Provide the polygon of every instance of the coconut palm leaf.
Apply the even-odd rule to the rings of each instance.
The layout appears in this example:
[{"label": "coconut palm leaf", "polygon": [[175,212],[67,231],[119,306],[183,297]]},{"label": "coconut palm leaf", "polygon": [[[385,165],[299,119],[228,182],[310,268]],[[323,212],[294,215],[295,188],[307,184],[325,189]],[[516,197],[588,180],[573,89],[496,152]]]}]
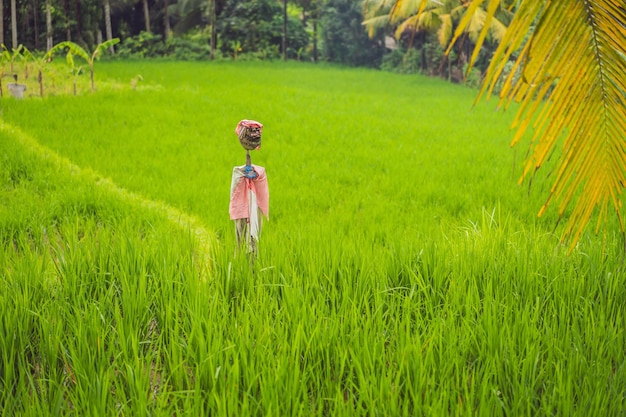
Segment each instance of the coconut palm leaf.
[{"label": "coconut palm leaf", "polygon": [[389,25],[389,14],[384,15],[376,16],[363,21],[362,25],[363,24],[366,28],[370,37],[373,37],[377,30],[385,28]]},{"label": "coconut palm leaf", "polygon": [[441,24],[437,32],[439,43],[444,46],[448,44],[452,36],[453,30],[453,22],[451,14],[443,14],[439,16]]},{"label": "coconut palm leaf", "polygon": [[421,13],[413,15],[405,20],[400,24],[398,26],[395,32],[396,39],[400,39],[401,35],[406,32],[418,32],[422,30],[431,31],[438,30],[441,26],[441,20],[435,10],[428,10]]},{"label": "coconut palm leaf", "polygon": [[[468,3],[458,0],[369,0],[366,4],[366,20],[362,23],[367,27],[370,37],[379,28],[391,25],[396,25],[395,36],[398,40],[401,35],[407,31],[417,32],[422,30],[431,31],[436,31],[439,42],[444,47],[448,45],[451,38],[454,25],[461,19],[466,22],[461,32],[465,31],[474,43],[481,36],[485,37],[489,35],[491,39],[499,40],[506,25],[506,21],[510,18],[511,12],[505,10],[503,2],[496,9],[496,13],[491,15],[478,4]],[[490,30],[481,35],[485,26]]]},{"label": "coconut palm leaf", "polygon": [[501,20],[497,19],[492,19],[490,26],[490,29],[488,37],[497,42],[501,41],[506,33],[507,27]]},{"label": "coconut palm leaf", "polygon": [[431,8],[438,3],[434,1],[430,0],[396,0],[391,10],[390,15],[394,20],[397,16],[399,19],[410,16],[414,14],[419,14],[427,8],[429,5]]},{"label": "coconut palm leaf", "polygon": [[[364,5],[364,13],[365,19],[362,24],[367,27],[370,37],[378,29],[383,27],[394,26],[399,22],[406,28],[413,27],[413,30],[418,30],[417,25],[420,19],[419,15],[426,10],[436,8],[440,3],[436,0],[367,0]],[[405,22],[408,18],[412,22]]]},{"label": "coconut palm leaf", "polygon": [[[512,126],[517,130],[511,145],[517,144],[531,129],[530,151],[520,181],[536,172],[556,149],[560,155],[549,195],[538,215],[542,214],[555,202],[560,219],[571,209],[563,234],[563,239],[570,239],[570,250],[574,247],[589,221],[596,215],[596,232],[604,226],[605,232],[609,211],[614,211],[624,233],[622,194],[626,181],[626,40],[626,9],[613,0],[522,0],[494,55],[479,95],[491,94],[503,73],[506,63],[514,57],[515,67],[522,75],[517,83],[513,70],[506,79],[500,95],[501,104],[506,107],[513,101],[521,103]],[[499,0],[474,0],[467,9],[477,8],[487,2],[487,18],[495,14]],[[467,13],[455,33],[454,42],[470,23]],[[477,50],[485,38],[486,24],[478,39]]]},{"label": "coconut palm leaf", "polygon": [[484,9],[478,8],[469,16],[470,18],[466,30],[471,40],[475,43],[485,40],[483,33],[487,34],[488,30],[482,30],[489,27],[490,22],[487,18],[487,14]]}]

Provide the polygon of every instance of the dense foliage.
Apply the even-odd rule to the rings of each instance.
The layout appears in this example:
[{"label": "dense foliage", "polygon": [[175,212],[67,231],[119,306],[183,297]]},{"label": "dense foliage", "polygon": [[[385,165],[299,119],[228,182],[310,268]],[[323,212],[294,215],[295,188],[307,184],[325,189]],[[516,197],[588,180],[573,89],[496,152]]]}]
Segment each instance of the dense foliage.
[{"label": "dense foliage", "polygon": [[[282,40],[282,7],[276,0],[259,0],[243,2],[238,0],[227,0],[217,23],[217,28],[222,52],[226,54],[239,51],[256,53],[261,57],[276,58],[280,56],[280,47]],[[288,16],[287,29],[287,36],[288,56],[296,59],[298,50],[305,48],[309,41],[308,36],[302,23],[296,17]]]},{"label": "dense foliage", "polygon": [[[283,29],[286,29],[286,55],[288,59],[309,60],[321,59],[353,65],[378,66],[383,52],[380,40],[370,41],[361,25],[363,19],[360,1],[325,1],[309,0],[287,1],[288,13],[284,13],[285,3],[281,0],[181,0],[177,1],[129,0],[49,0],[45,1],[17,0],[15,40],[12,28],[11,5],[8,1],[2,2],[3,26],[0,32],[0,42],[10,51],[22,44],[31,50],[46,50],[49,45],[69,40],[90,50],[107,38],[107,16],[110,21],[110,36],[120,38],[122,42],[118,48],[122,57],[171,57],[177,59],[207,59],[211,57],[241,59],[274,59],[282,56]],[[212,32],[216,40],[212,54],[210,49]]]},{"label": "dense foliage", "polygon": [[325,51],[326,55],[330,61],[359,66],[379,66],[384,52],[384,45],[382,37],[378,35],[373,41],[369,38],[362,24],[363,17],[360,3],[349,0],[329,0],[322,14],[323,39],[326,46]]},{"label": "dense foliage", "polygon": [[[107,0],[111,8],[106,8],[101,0],[16,0],[16,24],[17,32],[14,46],[10,2],[5,0],[1,5],[3,16],[0,42],[10,51],[22,44],[30,50],[45,50],[56,43],[69,40],[90,50],[107,38],[107,9],[109,13],[111,37],[122,40],[116,48],[119,57],[166,57],[179,60],[228,59],[276,59],[282,57],[283,28],[286,28],[286,58],[313,61],[322,60],[356,66],[381,67],[388,70],[404,72],[419,72],[459,80],[460,70],[451,77],[447,66],[441,66],[444,61],[443,51],[432,36],[420,33],[417,44],[410,43],[404,36],[400,49],[394,50],[385,47],[384,39],[389,33],[382,30],[370,38],[362,23],[368,2],[345,0],[288,0],[286,15],[283,0],[141,0]],[[47,28],[48,11],[51,24]],[[215,41],[212,46],[211,35]]]}]

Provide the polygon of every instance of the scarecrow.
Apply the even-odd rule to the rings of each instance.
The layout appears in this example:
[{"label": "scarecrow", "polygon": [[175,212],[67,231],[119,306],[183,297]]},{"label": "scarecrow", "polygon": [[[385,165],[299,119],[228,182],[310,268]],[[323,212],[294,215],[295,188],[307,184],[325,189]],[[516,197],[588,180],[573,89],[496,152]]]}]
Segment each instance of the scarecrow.
[{"label": "scarecrow", "polygon": [[249,254],[257,255],[259,235],[261,231],[263,218],[269,219],[269,191],[265,168],[251,164],[250,151],[260,149],[261,143],[261,137],[263,125],[257,121],[244,119],[239,122],[235,130],[241,144],[246,150],[246,164],[241,166],[234,166],[232,175],[229,212],[231,220],[235,221],[235,228],[238,246],[246,246]]}]

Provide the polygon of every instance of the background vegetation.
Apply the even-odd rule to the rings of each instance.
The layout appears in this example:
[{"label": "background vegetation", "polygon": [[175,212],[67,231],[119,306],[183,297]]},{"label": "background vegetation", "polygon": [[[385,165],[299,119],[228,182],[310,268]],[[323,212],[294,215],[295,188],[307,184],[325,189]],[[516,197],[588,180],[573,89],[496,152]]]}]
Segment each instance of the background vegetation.
[{"label": "background vegetation", "polygon": [[[474,92],[436,80],[341,67],[252,62],[182,63],[141,61],[98,63],[96,85],[122,85],[117,91],[29,100],[2,99],[0,253],[0,401],[3,415],[422,415],[622,415],[626,410],[626,322],[619,225],[613,224],[604,238],[585,233],[570,256],[559,243],[554,214],[536,218],[544,183],[538,182],[530,189],[514,186],[522,164],[516,152],[505,147],[511,114],[495,115],[493,105],[471,107]],[[263,147],[252,154],[252,161],[267,168],[271,194],[270,219],[261,236],[259,257],[251,268],[246,256],[233,256],[236,241],[227,210],[231,168],[245,161],[233,128],[243,116],[264,122]],[[142,80],[133,91],[128,83],[140,73]]]},{"label": "background vegetation", "polygon": [[[338,0],[178,0],[15,0],[0,2],[1,17],[0,40],[11,51],[24,44],[29,50],[45,51],[61,41],[72,41],[89,51],[106,39],[119,38],[122,43],[116,48],[118,57],[167,57],[179,60],[229,59],[252,60],[285,59],[334,62],[354,66],[364,66],[402,72],[415,72],[442,77],[457,82],[463,81],[463,71],[476,39],[471,35],[458,45],[449,57],[443,55],[447,40],[438,35],[445,20],[448,33],[456,27],[463,16],[465,8],[460,0],[431,3],[429,25],[402,24],[387,17],[395,2]],[[495,37],[483,46],[484,52],[476,66],[474,78],[479,79],[499,38]],[[420,3],[415,1],[404,1],[405,19],[414,16]],[[369,23],[373,17],[378,19],[374,29]],[[508,15],[502,25],[511,21]],[[506,3],[505,7],[516,5]]]}]

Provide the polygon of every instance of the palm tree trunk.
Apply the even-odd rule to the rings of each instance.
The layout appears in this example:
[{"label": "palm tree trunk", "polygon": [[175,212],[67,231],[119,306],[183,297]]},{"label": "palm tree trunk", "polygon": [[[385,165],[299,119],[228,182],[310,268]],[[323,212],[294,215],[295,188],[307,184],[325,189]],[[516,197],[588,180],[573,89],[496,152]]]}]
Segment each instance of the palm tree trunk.
[{"label": "palm tree trunk", "polygon": [[71,41],[71,37],[70,16],[70,5],[69,0],[64,0],[63,4],[64,8],[65,21],[66,37],[66,41]]},{"label": "palm tree trunk", "polygon": [[151,32],[150,27],[150,18],[149,11],[148,0],[143,0],[143,7],[145,23],[146,28],[146,32],[150,33]]},{"label": "palm tree trunk", "polygon": [[164,0],[164,39],[167,40],[170,36],[171,31],[170,24],[169,8],[169,4],[168,0]]},{"label": "palm tree trunk", "polygon": [[318,44],[317,46],[318,34],[317,19],[316,17],[313,21],[313,58],[314,62],[318,62]]},{"label": "palm tree trunk", "polygon": [[283,0],[283,21],[282,46],[283,58],[286,62],[287,58],[287,0]]},{"label": "palm tree trunk", "polygon": [[52,26],[51,11],[50,0],[46,0],[46,40],[47,38],[46,46],[46,50],[48,51],[52,48],[53,44]]},{"label": "palm tree trunk", "polygon": [[17,13],[16,0],[11,0],[11,17],[12,39],[12,47],[13,49],[17,49],[18,45],[17,40]]},{"label": "palm tree trunk", "polygon": [[211,60],[214,60],[215,56],[216,40],[216,0],[209,0],[209,7],[210,17],[209,15],[211,29],[210,42],[210,52]]},{"label": "palm tree trunk", "polygon": [[79,43],[83,43],[83,36],[82,17],[81,0],[75,0],[76,19],[77,27],[77,40]]},{"label": "palm tree trunk", "polygon": [[[112,39],[112,32],[111,15],[110,0],[104,0],[105,25],[106,35],[106,39],[107,41]],[[112,45],[109,49],[110,53],[114,53],[114,49]]]},{"label": "palm tree trunk", "polygon": [[[4,45],[4,15],[3,11],[4,9],[4,5],[3,0],[0,0],[0,45]],[[0,96],[1,98],[1,93]]]},{"label": "palm tree trunk", "polygon": [[38,33],[39,27],[38,29],[39,23],[38,19],[39,7],[38,2],[39,1],[35,0],[33,2],[33,22],[34,38],[34,42],[35,50],[39,50],[39,31]]}]

